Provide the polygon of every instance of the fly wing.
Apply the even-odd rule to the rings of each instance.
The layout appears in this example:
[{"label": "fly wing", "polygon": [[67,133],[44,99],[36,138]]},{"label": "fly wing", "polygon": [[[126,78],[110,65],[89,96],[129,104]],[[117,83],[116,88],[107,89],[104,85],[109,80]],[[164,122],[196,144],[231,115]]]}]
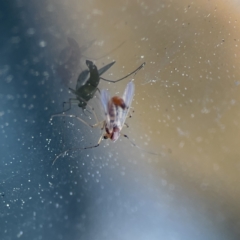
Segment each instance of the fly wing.
[{"label": "fly wing", "polygon": [[110,96],[107,90],[101,90],[101,101],[105,116],[107,121],[108,121],[107,118],[109,118],[109,110],[108,108],[110,107],[108,107],[110,99]]},{"label": "fly wing", "polygon": [[122,128],[125,122],[127,116],[133,99],[135,87],[134,83],[131,80],[127,85],[123,95],[123,99],[126,106],[127,107],[123,110],[122,108],[119,108],[119,119],[121,127]]}]

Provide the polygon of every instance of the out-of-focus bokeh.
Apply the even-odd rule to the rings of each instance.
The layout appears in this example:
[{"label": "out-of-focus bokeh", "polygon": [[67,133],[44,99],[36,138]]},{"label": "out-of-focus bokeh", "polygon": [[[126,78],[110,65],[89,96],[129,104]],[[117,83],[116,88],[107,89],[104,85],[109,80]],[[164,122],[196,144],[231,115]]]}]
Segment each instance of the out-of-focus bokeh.
[{"label": "out-of-focus bokeh", "polygon": [[[0,126],[1,130],[0,147],[0,239],[37,239],[134,240],[189,240],[213,240],[240,239],[240,150],[239,145],[240,107],[240,72],[239,68],[240,8],[238,1],[204,0],[191,2],[183,0],[117,1],[92,1],[58,0],[30,1],[19,0],[10,2],[6,1],[0,3]],[[100,81],[99,89],[108,89],[112,95],[121,95],[129,81],[134,77],[135,93],[133,102],[134,112],[132,118],[127,119],[128,128],[121,130],[142,149],[134,147],[128,139],[122,137],[115,143],[104,139],[98,148],[76,151],[59,158],[52,167],[52,161],[60,152],[73,147],[87,147],[96,144],[101,134],[101,129],[91,129],[75,119],[57,117],[49,124],[51,115],[63,111],[63,103],[75,97],[68,88],[75,89],[79,74],[87,68],[86,59],[93,61],[99,69],[112,61],[117,61],[102,77],[113,80],[123,77],[146,61],[145,67],[132,76],[115,84]],[[87,122],[94,124],[93,115],[74,104],[68,114],[76,114]],[[103,119],[100,109],[99,96],[97,91],[95,97],[89,101],[99,118]]]}]

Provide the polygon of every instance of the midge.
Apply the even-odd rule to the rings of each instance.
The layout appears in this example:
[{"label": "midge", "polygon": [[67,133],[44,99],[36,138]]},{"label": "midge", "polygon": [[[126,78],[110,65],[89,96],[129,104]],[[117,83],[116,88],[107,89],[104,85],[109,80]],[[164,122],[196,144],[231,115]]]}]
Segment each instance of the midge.
[{"label": "midge", "polygon": [[85,70],[82,72],[80,74],[77,81],[76,89],[69,88],[69,89],[75,96],[75,98],[70,98],[68,102],[64,102],[63,105],[67,103],[69,104],[69,107],[65,110],[63,111],[65,112],[71,109],[71,105],[74,104],[78,104],[78,107],[82,108],[82,110],[85,110],[89,100],[93,98],[97,91],[101,92],[98,88],[99,82],[100,84],[100,79],[104,80],[105,81],[115,83],[122,80],[135,73],[142,68],[145,64],[145,63],[141,64],[137,69],[125,76],[119,79],[115,80],[109,80],[102,77],[100,76],[103,74],[114,64],[115,64],[115,61],[114,61],[99,69],[96,66],[92,61],[88,60],[86,60],[86,64],[89,70]]},{"label": "midge", "polygon": [[[133,99],[135,87],[133,81],[129,81],[122,97],[115,96],[111,97],[110,96],[107,90],[101,90],[101,100],[102,106],[105,116],[105,120],[100,122],[98,120],[96,115],[94,111],[93,112],[96,120],[96,124],[92,125],[88,123],[79,117],[75,115],[71,115],[59,114],[52,115],[50,121],[51,121],[53,117],[72,117],[78,119],[79,121],[92,128],[102,125],[102,129],[103,131],[96,145],[86,147],[70,148],[61,153],[54,158],[53,165],[58,158],[65,155],[70,151],[82,150],[87,149],[94,148],[99,146],[103,138],[112,140],[114,143],[121,135],[126,138],[130,141],[132,145],[144,151],[143,149],[130,140],[127,135],[120,133],[124,125],[127,126],[125,122],[127,117],[129,116],[129,110]],[[151,154],[160,155],[156,153],[145,151]]]}]

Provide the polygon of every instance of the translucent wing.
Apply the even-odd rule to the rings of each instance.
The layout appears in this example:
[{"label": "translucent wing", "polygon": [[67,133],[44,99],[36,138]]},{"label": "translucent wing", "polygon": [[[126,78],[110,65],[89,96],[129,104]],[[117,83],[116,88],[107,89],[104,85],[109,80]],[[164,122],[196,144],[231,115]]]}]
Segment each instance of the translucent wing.
[{"label": "translucent wing", "polygon": [[127,108],[128,109],[131,105],[131,104],[134,94],[135,87],[133,81],[131,81],[128,83],[123,95],[123,99]]},{"label": "translucent wing", "polygon": [[131,80],[127,85],[123,95],[123,99],[126,106],[127,107],[123,110],[122,108],[118,108],[119,114],[118,112],[119,120],[121,127],[122,128],[124,124],[129,111],[129,109],[131,105],[133,99],[135,87],[133,82]]},{"label": "translucent wing", "polygon": [[105,116],[106,116],[110,115],[108,113],[108,105],[110,98],[110,96],[107,90],[101,90],[101,101]]}]

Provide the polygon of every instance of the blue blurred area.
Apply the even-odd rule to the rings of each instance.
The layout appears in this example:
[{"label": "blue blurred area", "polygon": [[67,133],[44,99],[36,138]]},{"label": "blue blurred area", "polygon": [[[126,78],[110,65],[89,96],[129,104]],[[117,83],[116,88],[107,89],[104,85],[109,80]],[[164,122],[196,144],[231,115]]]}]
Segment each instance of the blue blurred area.
[{"label": "blue blurred area", "polygon": [[[0,191],[2,195],[0,199],[0,239],[15,239],[19,238],[26,239],[76,239],[76,222],[82,225],[81,230],[86,230],[89,226],[89,219],[84,217],[89,209],[91,194],[90,188],[85,186],[79,178],[79,173],[82,169],[75,170],[73,166],[62,168],[60,163],[55,169],[51,165],[54,155],[48,148],[49,139],[55,139],[51,147],[60,152],[61,147],[59,143],[60,139],[59,134],[53,131],[49,121],[51,114],[61,109],[62,102],[53,104],[54,95],[61,94],[59,90],[62,86],[58,83],[52,69],[54,62],[57,44],[48,30],[51,23],[51,13],[43,8],[37,8],[36,2],[15,1],[11,2],[1,1],[0,6],[1,29],[0,38],[0,82],[1,116],[0,120],[1,132],[0,145],[1,149],[0,174]],[[47,1],[42,1],[43,6],[47,6]],[[81,208],[77,207],[81,201]]]},{"label": "blue blurred area", "polygon": [[[225,217],[234,221],[223,222],[224,216],[220,211],[217,216],[214,206],[216,197],[206,196],[180,171],[171,171],[170,163],[181,167],[180,163],[159,157],[153,160],[149,156],[141,158],[142,154],[138,149],[132,148],[128,142],[120,139],[117,145],[104,146],[105,142],[97,149],[75,153],[61,159],[52,167],[53,158],[63,149],[63,129],[70,132],[65,143],[68,147],[94,143],[99,135],[99,131],[92,132],[75,121],[73,129],[68,129],[60,118],[54,120],[54,125],[48,124],[51,114],[62,111],[62,102],[69,98],[68,91],[54,71],[55,61],[67,40],[68,35],[74,31],[65,31],[57,24],[56,15],[52,13],[49,1],[0,1],[0,122],[0,236],[0,240],[22,239],[31,240],[70,239],[74,240],[83,239],[88,240],[99,239],[150,240],[168,239],[196,240],[207,239],[212,240],[239,239],[237,226],[238,214]],[[54,7],[59,16],[63,15],[63,9],[56,3]],[[171,173],[174,177],[168,178]]]}]

